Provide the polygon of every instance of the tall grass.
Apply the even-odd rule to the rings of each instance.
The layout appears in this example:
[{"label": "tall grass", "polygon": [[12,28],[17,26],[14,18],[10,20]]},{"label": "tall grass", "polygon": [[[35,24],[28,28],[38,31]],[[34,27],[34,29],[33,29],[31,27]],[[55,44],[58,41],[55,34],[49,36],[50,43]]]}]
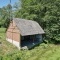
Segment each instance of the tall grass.
[{"label": "tall grass", "polygon": [[49,44],[45,44],[43,43],[36,47],[30,50],[19,50],[13,45],[6,41],[6,37],[5,32],[6,29],[4,28],[0,28],[0,33],[1,31],[0,36],[1,36],[0,40],[2,44],[0,46],[0,60],[60,60],[60,45]]}]

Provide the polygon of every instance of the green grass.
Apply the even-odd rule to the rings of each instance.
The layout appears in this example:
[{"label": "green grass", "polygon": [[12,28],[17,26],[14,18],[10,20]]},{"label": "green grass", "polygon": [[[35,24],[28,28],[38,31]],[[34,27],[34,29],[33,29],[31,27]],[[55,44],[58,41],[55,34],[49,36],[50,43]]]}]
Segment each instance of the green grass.
[{"label": "green grass", "polygon": [[5,33],[6,32],[6,28],[0,28],[0,33]]},{"label": "green grass", "polygon": [[38,46],[37,45],[34,49],[30,50],[23,50],[21,51],[20,49],[20,51],[13,45],[6,41],[6,36],[4,32],[6,29],[5,28],[1,28],[0,31],[4,31],[1,33],[0,34],[0,41],[2,44],[0,46],[0,60],[60,60],[60,45],[49,44],[45,44],[43,43]]},{"label": "green grass", "polygon": [[2,55],[7,54],[12,51],[17,50],[17,48],[8,42],[6,40],[6,36],[5,32],[6,28],[0,28],[0,43],[1,41],[0,48],[0,55]]}]

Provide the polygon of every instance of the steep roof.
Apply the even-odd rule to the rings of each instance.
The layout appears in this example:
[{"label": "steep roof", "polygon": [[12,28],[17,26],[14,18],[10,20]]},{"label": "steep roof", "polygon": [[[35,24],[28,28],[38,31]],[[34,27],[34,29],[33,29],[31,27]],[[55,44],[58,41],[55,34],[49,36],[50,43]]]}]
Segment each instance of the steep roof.
[{"label": "steep roof", "polygon": [[13,20],[14,20],[18,28],[19,29],[22,36],[30,35],[39,34],[44,34],[44,32],[40,25],[36,22],[31,20],[22,19],[18,18],[14,18]]}]

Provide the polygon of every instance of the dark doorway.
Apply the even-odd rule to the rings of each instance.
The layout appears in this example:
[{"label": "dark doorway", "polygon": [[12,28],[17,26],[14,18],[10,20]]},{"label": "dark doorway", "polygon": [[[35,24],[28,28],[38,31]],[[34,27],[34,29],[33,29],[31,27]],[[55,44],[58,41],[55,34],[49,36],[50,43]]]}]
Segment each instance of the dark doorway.
[{"label": "dark doorway", "polygon": [[36,35],[30,35],[28,36],[22,36],[21,39],[21,45],[22,49],[26,49],[27,48],[28,49],[39,43],[40,43],[40,41],[36,39]]},{"label": "dark doorway", "polygon": [[30,40],[30,36],[24,36],[24,40]]}]

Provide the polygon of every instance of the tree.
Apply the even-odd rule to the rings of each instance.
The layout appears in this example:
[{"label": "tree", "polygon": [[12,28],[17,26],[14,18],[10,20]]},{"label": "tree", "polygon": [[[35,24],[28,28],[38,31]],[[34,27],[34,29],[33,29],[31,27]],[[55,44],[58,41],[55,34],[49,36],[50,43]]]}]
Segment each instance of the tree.
[{"label": "tree", "polygon": [[[8,4],[7,6],[0,8],[0,27],[8,27],[11,18],[11,15],[12,14],[11,11],[12,11],[12,8],[10,4]],[[11,14],[10,14],[11,13]]]},{"label": "tree", "polygon": [[20,8],[21,9],[17,9],[15,12],[15,17],[23,18],[28,19],[34,20],[38,22],[43,28],[45,31],[46,35],[46,39],[51,40],[60,41],[60,0],[20,0],[18,1],[22,3],[18,5],[22,6],[18,8]]}]

